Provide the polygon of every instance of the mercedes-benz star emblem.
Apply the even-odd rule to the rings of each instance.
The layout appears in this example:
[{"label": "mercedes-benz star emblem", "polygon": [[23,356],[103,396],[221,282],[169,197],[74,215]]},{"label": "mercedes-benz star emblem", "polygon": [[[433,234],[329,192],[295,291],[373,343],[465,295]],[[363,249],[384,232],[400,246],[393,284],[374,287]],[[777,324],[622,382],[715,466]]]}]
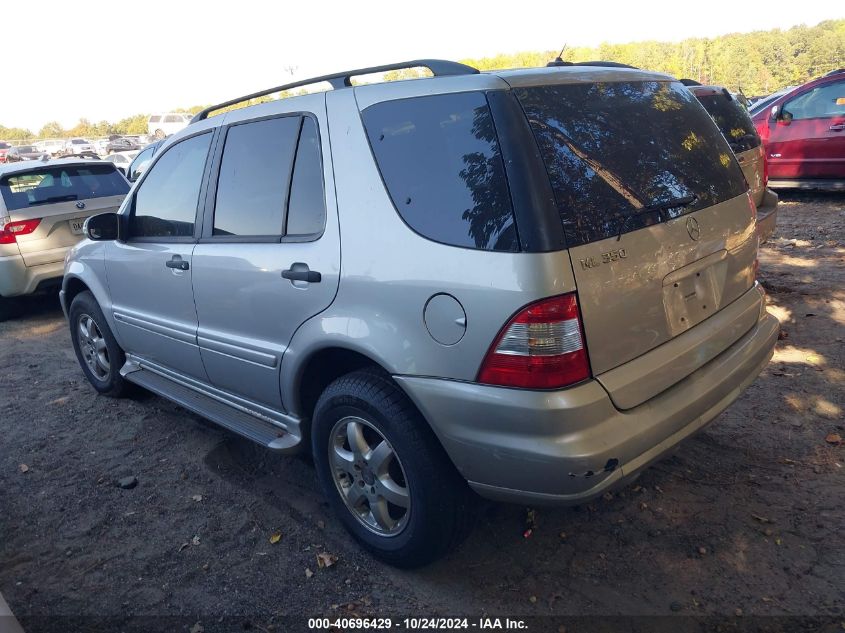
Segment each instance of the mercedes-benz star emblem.
[{"label": "mercedes-benz star emblem", "polygon": [[85,203],[81,201],[80,201],[76,203],[76,207],[80,210],[85,208]]},{"label": "mercedes-benz star emblem", "polygon": [[686,228],[690,237],[694,241],[698,241],[701,234],[701,230],[698,222],[695,218],[691,217],[686,220]]}]

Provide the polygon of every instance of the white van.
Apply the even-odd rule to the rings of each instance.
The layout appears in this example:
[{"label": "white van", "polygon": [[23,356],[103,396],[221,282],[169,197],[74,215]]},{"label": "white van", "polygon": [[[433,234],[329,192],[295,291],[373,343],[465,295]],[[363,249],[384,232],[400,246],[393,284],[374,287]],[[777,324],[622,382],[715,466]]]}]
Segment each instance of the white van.
[{"label": "white van", "polygon": [[180,131],[190,123],[192,115],[188,113],[163,113],[151,115],[148,120],[148,134],[159,140]]}]

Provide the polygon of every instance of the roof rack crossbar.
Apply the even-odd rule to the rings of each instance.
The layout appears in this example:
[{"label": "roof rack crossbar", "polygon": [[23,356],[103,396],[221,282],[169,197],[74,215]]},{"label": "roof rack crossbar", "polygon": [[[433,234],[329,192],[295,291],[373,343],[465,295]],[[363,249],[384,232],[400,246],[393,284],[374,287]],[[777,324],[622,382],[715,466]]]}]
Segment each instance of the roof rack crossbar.
[{"label": "roof rack crossbar", "polygon": [[191,123],[206,119],[210,113],[230,106],[275,93],[299,87],[324,82],[328,82],[334,90],[353,86],[351,80],[355,76],[419,67],[428,68],[434,76],[466,75],[479,73],[478,69],[456,62],[433,59],[420,59],[386,65],[356,69],[311,78],[290,83],[257,92],[207,107],[198,113],[192,118]]}]

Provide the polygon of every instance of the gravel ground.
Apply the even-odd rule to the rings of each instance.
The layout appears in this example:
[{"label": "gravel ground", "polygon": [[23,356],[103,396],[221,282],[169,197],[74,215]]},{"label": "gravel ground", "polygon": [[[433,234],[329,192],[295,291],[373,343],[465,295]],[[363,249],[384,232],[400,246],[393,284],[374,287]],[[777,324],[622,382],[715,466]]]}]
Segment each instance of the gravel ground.
[{"label": "gravel ground", "polygon": [[[843,447],[835,438],[845,435],[845,195],[782,194],[778,232],[761,251],[760,277],[769,292],[770,309],[781,321],[783,330],[773,362],[737,402],[675,454],[647,471],[633,487],[580,507],[550,510],[481,503],[477,528],[462,547],[443,561],[411,573],[386,567],[359,549],[327,511],[308,460],[271,455],[149,393],[118,401],[96,396],[78,368],[60,309],[53,298],[27,299],[21,316],[0,326],[0,590],[28,631],[93,630],[92,622],[101,617],[105,630],[126,630],[134,622],[146,622],[146,630],[211,630],[216,624],[230,630],[286,630],[284,616],[350,615],[675,616],[815,616],[837,623],[845,618],[845,509]],[[338,563],[322,569],[316,562],[319,553],[336,555]],[[116,484],[122,477],[137,477],[137,485],[127,490]],[[165,622],[152,616],[179,616]],[[533,518],[533,533],[523,535]]]}]

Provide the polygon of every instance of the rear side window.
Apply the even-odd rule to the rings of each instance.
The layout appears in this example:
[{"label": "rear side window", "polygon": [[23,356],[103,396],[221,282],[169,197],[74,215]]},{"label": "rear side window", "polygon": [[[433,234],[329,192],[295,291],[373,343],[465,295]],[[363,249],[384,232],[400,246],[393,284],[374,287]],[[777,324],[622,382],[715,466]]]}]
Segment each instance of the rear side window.
[{"label": "rear side window", "polygon": [[412,229],[423,236],[445,244],[478,249],[511,251],[518,250],[512,207],[497,135],[485,95],[481,91],[403,99],[376,104],[363,111],[362,116],[373,152],[388,192],[399,214]]},{"label": "rear side window", "polygon": [[251,122],[232,126],[227,133],[218,180],[215,209],[213,234],[231,236],[282,236],[284,211],[287,200],[290,177],[301,119],[295,116]]},{"label": "rear side window", "polygon": [[[679,83],[640,81],[547,86],[518,89],[517,95],[525,111],[544,160],[569,247],[603,239],[713,205],[743,194],[747,190],[743,175],[728,145],[706,112],[687,89]],[[684,202],[682,206],[648,212],[657,205],[668,205],[675,201]]]},{"label": "rear side window", "polygon": [[192,237],[203,173],[212,135],[205,133],[187,139],[169,147],[150,169],[137,191],[130,220],[130,236],[143,238]]},{"label": "rear side window", "polygon": [[46,204],[111,196],[124,195],[128,192],[130,186],[111,164],[94,164],[82,166],[67,166],[43,168],[6,176],[0,180],[0,189],[8,211]]},{"label": "rear side window", "polygon": [[731,148],[736,153],[741,153],[759,147],[761,143],[760,139],[748,113],[743,106],[730,95],[721,92],[717,94],[701,95],[697,97],[704,107],[714,120]]}]

